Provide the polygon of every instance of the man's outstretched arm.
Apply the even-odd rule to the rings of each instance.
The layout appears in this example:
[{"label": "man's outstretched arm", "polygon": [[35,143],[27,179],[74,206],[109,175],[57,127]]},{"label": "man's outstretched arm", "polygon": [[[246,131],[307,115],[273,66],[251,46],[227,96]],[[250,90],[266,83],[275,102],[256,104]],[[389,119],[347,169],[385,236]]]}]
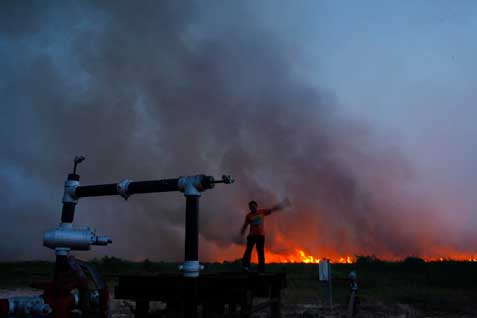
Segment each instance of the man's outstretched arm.
[{"label": "man's outstretched arm", "polygon": [[282,210],[287,207],[291,205],[291,203],[287,197],[286,199],[281,202],[278,204],[269,209],[265,209],[267,215],[277,211]]}]

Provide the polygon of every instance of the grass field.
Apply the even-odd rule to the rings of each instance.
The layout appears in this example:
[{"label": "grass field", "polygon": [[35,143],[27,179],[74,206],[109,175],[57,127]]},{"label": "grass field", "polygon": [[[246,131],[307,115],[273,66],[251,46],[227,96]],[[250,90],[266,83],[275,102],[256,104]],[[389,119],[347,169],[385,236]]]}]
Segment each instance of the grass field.
[{"label": "grass field", "polygon": [[[409,258],[402,262],[385,262],[364,256],[353,264],[332,264],[334,303],[342,305],[346,303],[349,292],[349,286],[346,279],[349,272],[355,270],[358,274],[359,293],[363,309],[376,306],[386,310],[393,307],[410,307],[421,313],[438,313],[469,317],[477,317],[477,263],[448,261],[440,262],[424,262],[415,258]],[[284,294],[284,302],[289,305],[300,304],[327,304],[326,285],[318,281],[318,265],[306,264],[269,264],[266,270],[270,272],[287,272],[288,286]],[[14,263],[0,263],[0,289],[28,287],[30,283],[48,281],[53,270],[53,264],[48,262],[16,262]],[[114,258],[107,257],[93,261],[106,278],[111,287],[115,285],[117,274],[141,274],[177,271],[179,263],[168,263],[147,261],[135,263]],[[215,272],[238,271],[241,265],[237,262],[206,264],[205,271]]]}]

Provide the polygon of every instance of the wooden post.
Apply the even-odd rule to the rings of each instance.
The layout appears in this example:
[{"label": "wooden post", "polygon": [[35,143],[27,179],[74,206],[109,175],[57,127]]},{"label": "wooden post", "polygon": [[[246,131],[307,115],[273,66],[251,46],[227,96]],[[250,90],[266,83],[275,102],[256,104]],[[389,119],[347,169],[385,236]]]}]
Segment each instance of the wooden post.
[{"label": "wooden post", "polygon": [[240,313],[240,317],[243,318],[250,318],[252,313],[253,298],[250,290],[247,290],[245,294],[242,299],[240,306],[241,308]]},{"label": "wooden post", "polygon": [[136,301],[135,316],[135,318],[146,318],[148,314],[149,310],[149,301],[141,300],[140,301]]},{"label": "wooden post", "polygon": [[357,275],[355,271],[352,271],[348,276],[350,280],[350,285],[351,291],[348,306],[348,318],[352,318],[357,314],[357,310],[358,310],[357,306],[359,303],[359,299],[357,295],[358,288],[357,279]]},{"label": "wooden post", "polygon": [[274,318],[281,318],[281,290],[279,286],[274,285],[271,290],[271,302],[272,300],[271,309],[271,317]]},{"label": "wooden post", "polygon": [[329,295],[329,302],[331,312],[333,309],[333,301],[332,284],[331,266],[331,263],[329,263],[328,270],[329,274],[328,278],[329,277],[328,283],[329,289],[328,287]]},{"label": "wooden post", "polygon": [[328,282],[328,290],[329,302],[330,310],[333,310],[332,288],[332,286],[331,264],[329,260],[321,260],[319,264],[319,277],[320,281]]}]

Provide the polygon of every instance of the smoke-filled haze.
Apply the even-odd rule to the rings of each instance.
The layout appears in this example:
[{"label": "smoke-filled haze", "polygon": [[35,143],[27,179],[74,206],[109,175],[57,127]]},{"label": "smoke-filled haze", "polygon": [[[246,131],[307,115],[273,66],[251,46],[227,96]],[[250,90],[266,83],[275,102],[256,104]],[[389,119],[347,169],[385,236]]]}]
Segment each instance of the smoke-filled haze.
[{"label": "smoke-filled haze", "polygon": [[[427,257],[466,256],[477,255],[476,158],[477,73],[475,35],[477,28],[477,2],[422,1],[418,4],[369,1],[354,3],[336,1],[262,2],[103,1],[99,2],[49,1],[3,1],[0,5],[0,217],[0,260],[52,258],[53,253],[42,246],[42,232],[59,223],[64,179],[71,170],[73,157],[80,153],[88,158],[78,167],[82,184],[112,183],[126,178],[137,181],[197,174],[234,175],[236,183],[203,193],[200,218],[201,260],[240,259],[243,246],[237,244],[237,236],[251,198],[267,208],[288,195],[293,207],[266,218],[267,248],[276,253],[289,253],[299,247],[318,257],[373,254],[390,259],[413,255]],[[179,260],[183,257],[184,201],[181,193],[132,196],[127,202],[118,197],[83,199],[78,203],[75,226],[91,226],[113,238],[113,244],[79,256],[88,258],[107,254],[130,259]]]}]

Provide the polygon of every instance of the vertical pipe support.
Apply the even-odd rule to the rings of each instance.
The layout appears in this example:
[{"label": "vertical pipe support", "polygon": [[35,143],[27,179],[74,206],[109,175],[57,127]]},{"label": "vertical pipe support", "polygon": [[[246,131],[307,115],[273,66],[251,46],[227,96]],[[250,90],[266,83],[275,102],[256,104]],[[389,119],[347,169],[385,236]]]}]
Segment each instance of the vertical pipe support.
[{"label": "vertical pipe support", "polygon": [[[75,194],[75,190],[80,184],[80,176],[75,173],[71,173],[73,174],[68,174],[67,179],[65,182],[64,193],[62,201],[63,204],[61,218],[61,227],[71,228],[74,220],[75,208],[78,200]],[[59,275],[68,270],[68,264],[67,259],[69,252],[69,248],[55,248],[56,258],[54,273],[56,279]],[[75,160],[75,166],[77,164]]]},{"label": "vertical pipe support", "polygon": [[199,218],[199,196],[186,196],[186,204],[185,237],[185,251],[183,268],[184,276],[187,277],[199,277],[200,266],[198,256],[198,248],[199,230],[198,226]]},{"label": "vertical pipe support", "polygon": [[198,258],[198,241],[199,235],[198,226],[199,204],[199,196],[195,195],[186,195],[186,224],[185,233],[185,252],[184,263],[182,267],[184,278],[184,317],[191,318],[197,317],[198,297],[198,279],[200,270],[200,266]]}]

